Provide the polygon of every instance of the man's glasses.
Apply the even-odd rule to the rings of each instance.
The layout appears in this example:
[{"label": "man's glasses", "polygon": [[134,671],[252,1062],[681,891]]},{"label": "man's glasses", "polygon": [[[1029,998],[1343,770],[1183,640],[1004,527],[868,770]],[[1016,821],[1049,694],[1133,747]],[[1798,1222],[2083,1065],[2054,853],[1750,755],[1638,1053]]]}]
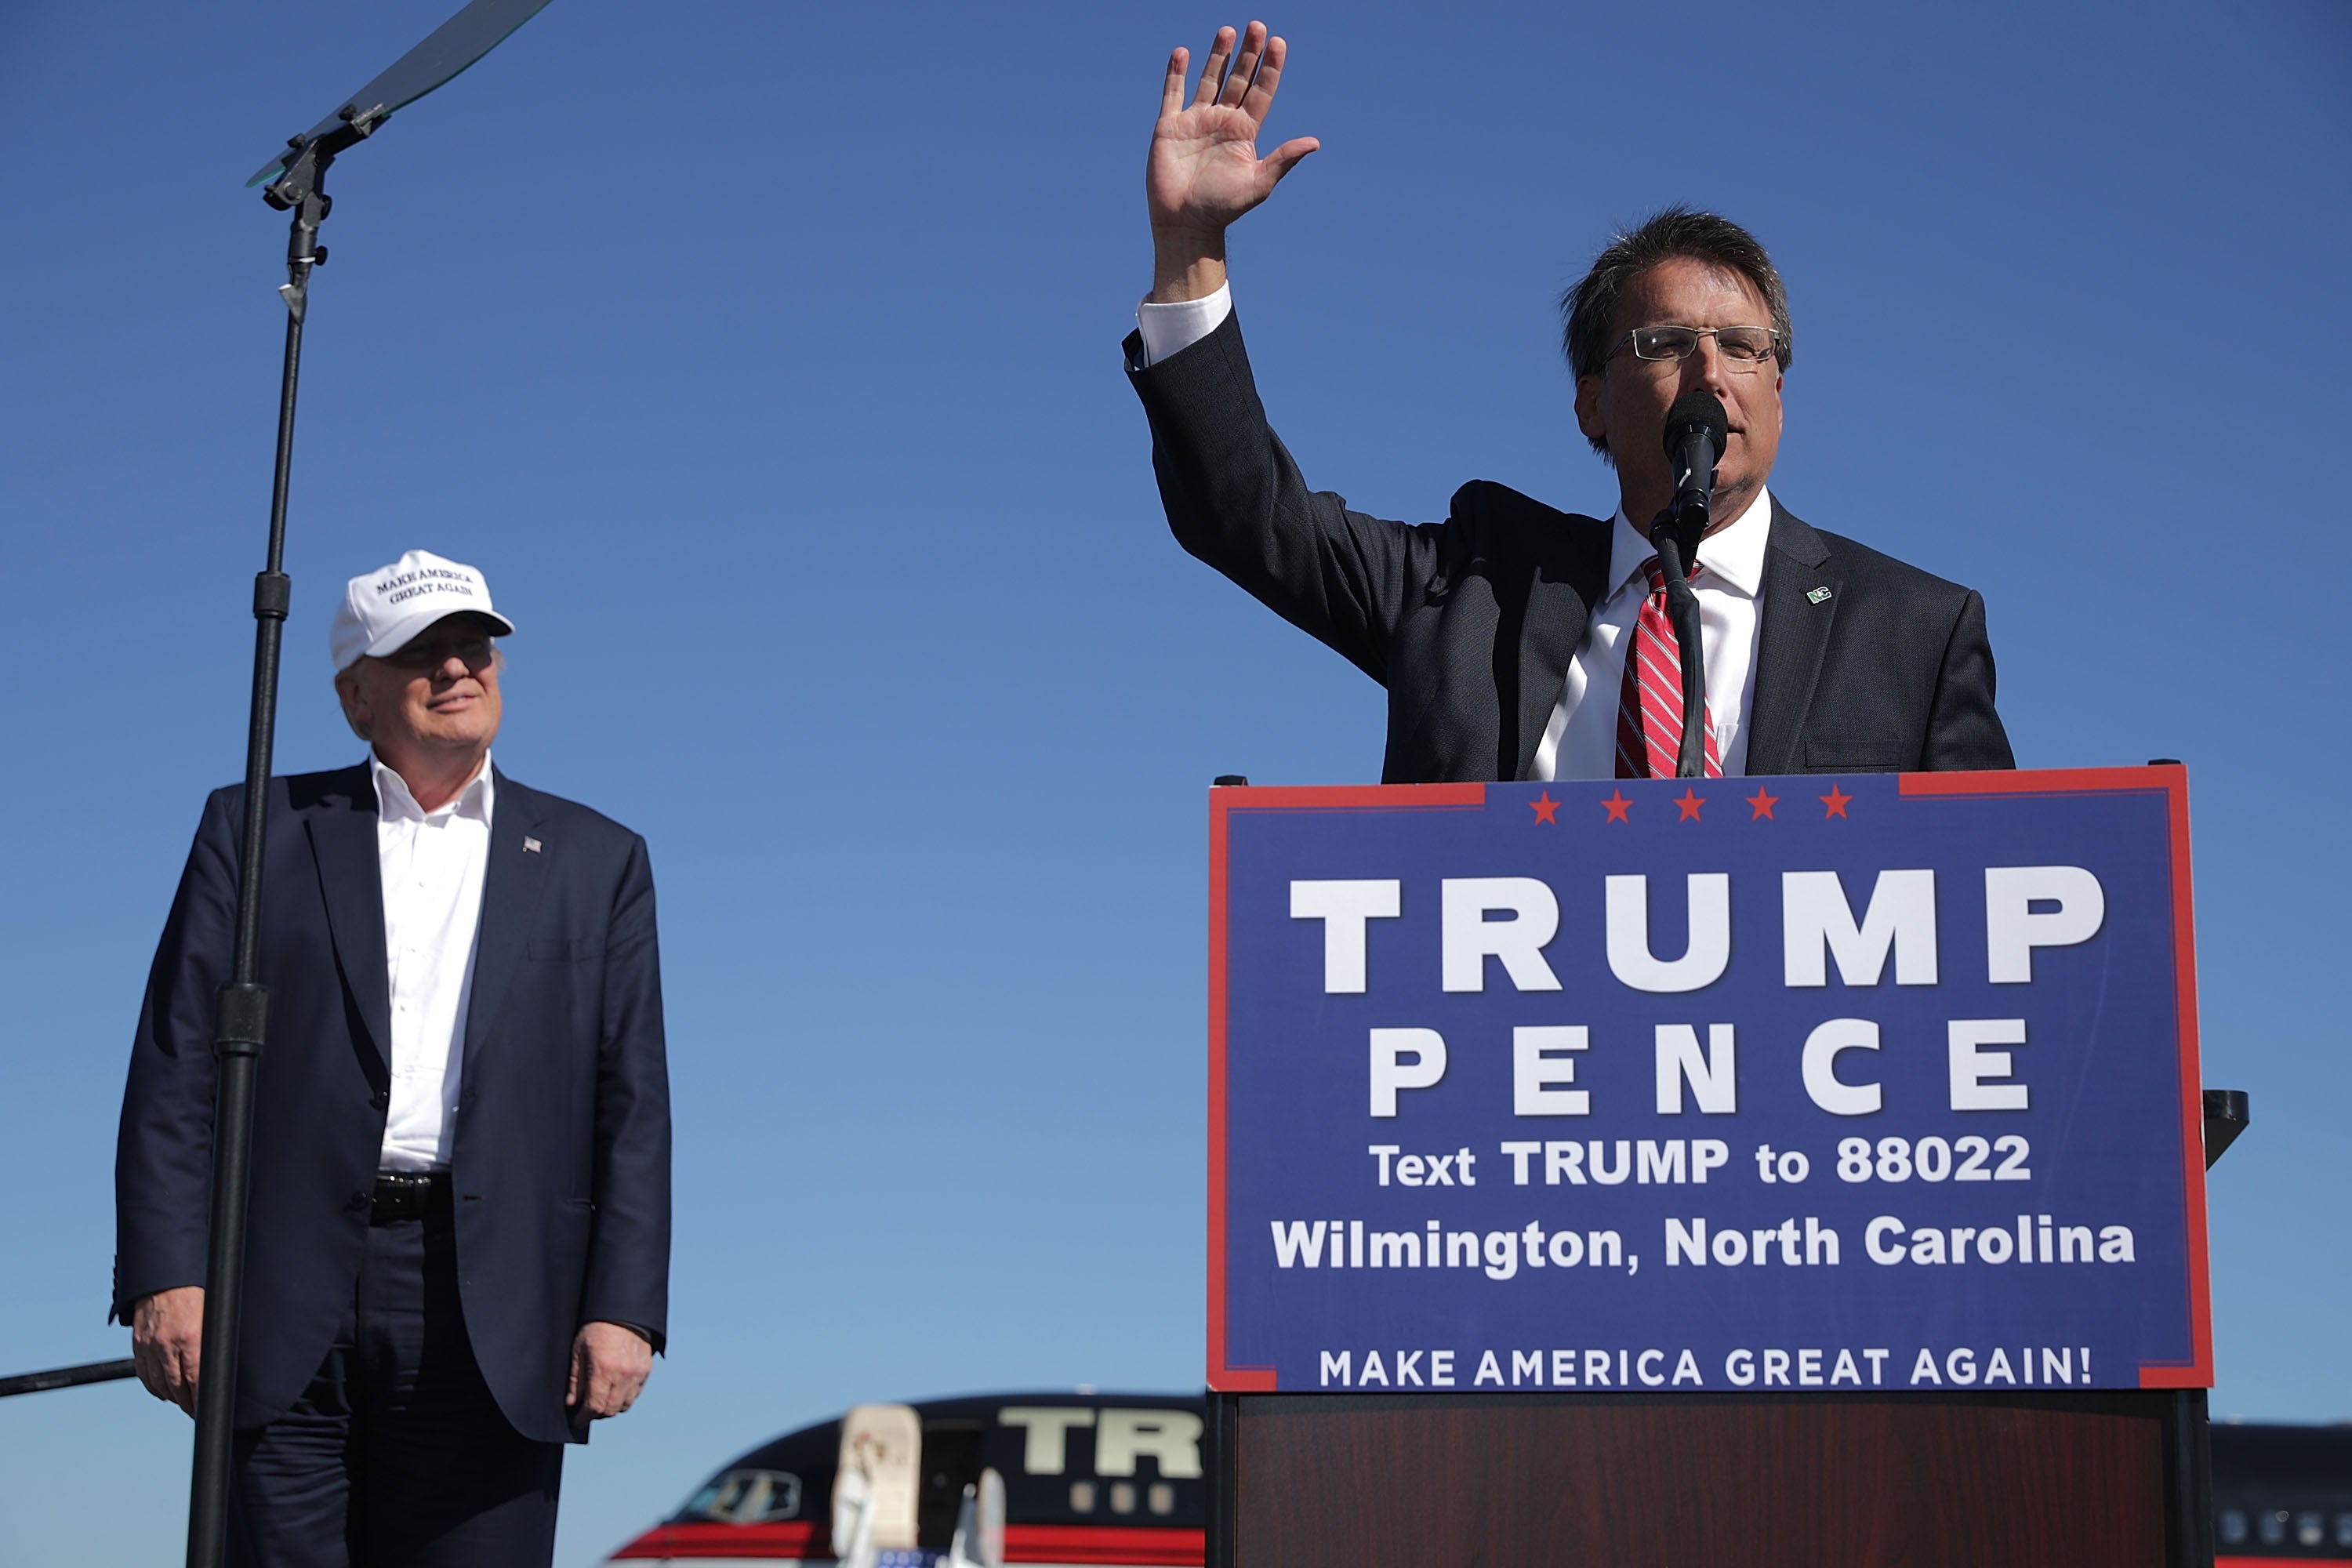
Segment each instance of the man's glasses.
[{"label": "man's glasses", "polygon": [[470,670],[488,667],[496,655],[490,637],[478,634],[460,637],[417,639],[382,658],[383,662],[410,671],[429,671],[442,668],[452,657],[462,660]]},{"label": "man's glasses", "polygon": [[1715,337],[1720,356],[1736,369],[1753,370],[1773,355],[1781,335],[1777,330],[1749,325],[1720,329],[1695,329],[1673,324],[1634,328],[1612,350],[1611,359],[1629,347],[1638,359],[1650,363],[1681,361],[1696,352],[1701,338]]}]

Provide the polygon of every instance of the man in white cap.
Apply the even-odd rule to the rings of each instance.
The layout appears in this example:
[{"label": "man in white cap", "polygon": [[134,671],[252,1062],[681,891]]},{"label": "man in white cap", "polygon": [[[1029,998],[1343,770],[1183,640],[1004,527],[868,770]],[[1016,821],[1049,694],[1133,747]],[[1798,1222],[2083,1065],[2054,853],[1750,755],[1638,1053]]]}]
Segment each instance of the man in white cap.
[{"label": "man in white cap", "polygon": [[[269,1041],[258,1073],[231,1529],[232,1560],[257,1565],[545,1564],[551,1557],[562,1446],[633,1403],[666,1336],[670,1141],[653,888],[643,839],[589,809],[516,784],[489,761],[501,714],[499,637],[514,632],[475,569],[415,550],[350,583],[330,634],[339,700],[371,755],[359,766],[273,779],[265,848],[261,976],[269,992]],[[241,785],[211,795],[156,956],[134,1042],[118,1150],[115,1316],[131,1325],[140,1377],[152,1392],[193,1412],[198,1381],[211,1156],[214,997],[231,969]]]}]

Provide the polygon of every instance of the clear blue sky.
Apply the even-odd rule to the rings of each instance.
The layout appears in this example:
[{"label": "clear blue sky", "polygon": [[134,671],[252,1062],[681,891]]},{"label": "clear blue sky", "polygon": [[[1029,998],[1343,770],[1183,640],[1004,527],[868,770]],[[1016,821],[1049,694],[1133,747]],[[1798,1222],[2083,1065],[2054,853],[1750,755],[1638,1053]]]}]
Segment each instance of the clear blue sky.
[{"label": "clear blue sky", "polygon": [[[559,0],[488,60],[342,163],[314,298],[288,561],[297,584],[278,761],[295,770],[355,759],[329,694],[325,618],[342,578],[421,545],[482,565],[516,621],[502,765],[643,830],[660,880],[678,1141],[674,1346],[641,1406],[570,1463],[561,1562],[591,1563],[740,1447],[856,1401],[1027,1384],[1196,1387],[1201,1364],[1204,785],[1375,779],[1383,706],[1373,685],[1181,553],[1166,534],[1117,345],[1149,276],[1139,174],[1165,51],[1247,17],[1181,5],[664,5]],[[1313,4],[1269,16],[1294,50],[1271,130],[1325,144],[1234,237],[1234,278],[1272,415],[1312,479],[1382,515],[1430,519],[1473,476],[1605,511],[1614,489],[1573,429],[1552,301],[1615,225],[1675,200],[1717,207],[1761,235],[1789,279],[1798,342],[1777,490],[1797,512],[1983,591],[2020,761],[2035,766],[2187,758],[2193,783],[2208,1082],[2251,1089],[2257,1124],[2212,1182],[2220,1413],[2352,1417],[2352,1187],[2343,1161],[2352,1063],[2338,1003],[2352,877],[2342,699],[2346,258],[2352,237],[2352,16],[2338,4],[1683,8]],[[0,6],[0,387],[9,763],[0,773],[1,1371],[125,1354],[105,1324],[113,1129],[138,989],[205,790],[237,776],[279,354],[284,223],[239,184],[265,155],[435,26],[457,0],[184,5]],[[0,1563],[153,1563],[178,1551],[188,1423],[130,1385],[0,1403]]]}]

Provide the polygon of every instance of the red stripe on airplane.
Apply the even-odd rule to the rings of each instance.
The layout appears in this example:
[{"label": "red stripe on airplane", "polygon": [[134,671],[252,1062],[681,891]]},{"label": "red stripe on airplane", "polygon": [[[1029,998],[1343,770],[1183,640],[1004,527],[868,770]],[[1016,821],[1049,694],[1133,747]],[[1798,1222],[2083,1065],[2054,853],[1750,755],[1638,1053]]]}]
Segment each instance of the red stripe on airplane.
[{"label": "red stripe on airplane", "polygon": [[1204,1562],[1205,1542],[1203,1531],[1134,1526],[1007,1524],[1005,1535],[1006,1562],[1152,1565],[1157,1568],[1196,1568]]},{"label": "red stripe on airplane", "polygon": [[[1202,1531],[1135,1526],[1007,1525],[1006,1562],[1116,1565],[1138,1568],[1198,1568],[1205,1557]],[[743,1525],[700,1521],[657,1525],[612,1554],[612,1560],[803,1557],[822,1547],[815,1521]]]},{"label": "red stripe on airplane", "polygon": [[716,1521],[669,1523],[655,1526],[612,1555],[614,1560],[677,1558],[768,1557],[786,1558],[804,1556],[817,1544],[818,1530],[814,1520],[770,1523],[735,1524]]}]

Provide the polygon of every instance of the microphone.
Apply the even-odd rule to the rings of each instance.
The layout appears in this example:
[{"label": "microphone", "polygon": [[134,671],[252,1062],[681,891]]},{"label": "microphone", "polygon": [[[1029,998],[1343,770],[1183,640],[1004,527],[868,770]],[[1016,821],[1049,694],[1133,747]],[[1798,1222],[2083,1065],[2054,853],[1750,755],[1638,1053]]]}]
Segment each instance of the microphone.
[{"label": "microphone", "polygon": [[1667,412],[1664,432],[1664,444],[1675,486],[1673,500],[1660,524],[1670,524],[1684,564],[1691,562],[1708,524],[1716,468],[1727,445],[1727,416],[1718,398],[1703,389],[1696,389],[1680,396]]},{"label": "microphone", "polygon": [[1727,418],[1719,399],[1701,388],[1681,395],[1667,412],[1663,439],[1675,485],[1673,501],[1655,518],[1649,531],[1664,579],[1667,614],[1675,632],[1681,666],[1684,723],[1675,776],[1688,778],[1703,775],[1706,704],[1701,620],[1698,605],[1686,575],[1709,520],[1716,466],[1727,444]]}]

